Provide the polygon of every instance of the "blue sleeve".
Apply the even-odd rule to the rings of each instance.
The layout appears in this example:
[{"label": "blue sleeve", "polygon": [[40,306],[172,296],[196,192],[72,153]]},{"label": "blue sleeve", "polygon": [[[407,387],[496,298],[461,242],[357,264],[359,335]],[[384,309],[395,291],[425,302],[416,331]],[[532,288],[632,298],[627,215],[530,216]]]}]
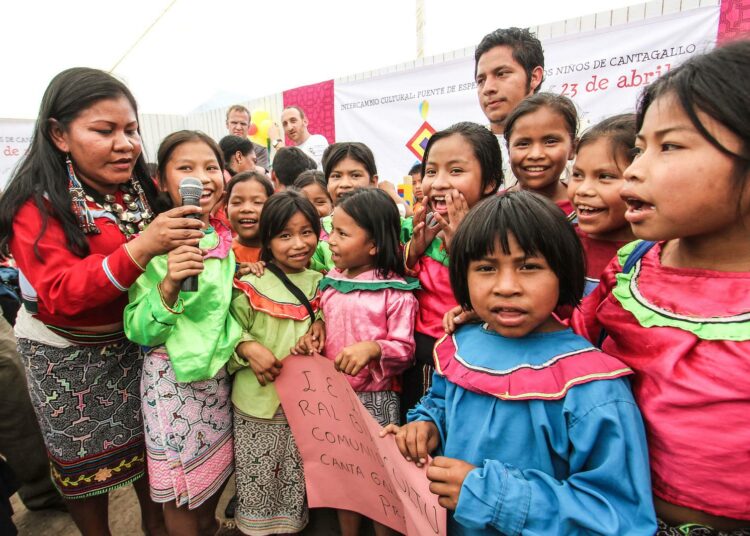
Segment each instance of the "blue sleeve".
[{"label": "blue sleeve", "polygon": [[433,372],[432,385],[427,393],[414,408],[408,411],[406,418],[407,422],[422,421],[432,421],[437,426],[440,436],[440,444],[439,448],[445,445],[446,419],[446,394],[447,382],[443,376]]},{"label": "blue sleeve", "polygon": [[470,529],[495,529],[506,535],[535,534],[554,534],[653,535],[657,529],[652,499],[645,433],[639,411],[633,402],[616,401],[597,406],[580,418],[569,423],[569,476],[562,481],[537,470],[522,470],[497,460],[485,460],[482,466],[469,473],[462,486],[453,520]]}]

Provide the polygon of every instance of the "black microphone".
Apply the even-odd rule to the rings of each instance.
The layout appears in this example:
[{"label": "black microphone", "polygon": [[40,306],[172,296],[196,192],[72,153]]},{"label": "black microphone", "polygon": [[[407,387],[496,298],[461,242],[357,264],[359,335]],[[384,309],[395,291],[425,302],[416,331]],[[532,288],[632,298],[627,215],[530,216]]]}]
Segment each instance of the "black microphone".
[{"label": "black microphone", "polygon": [[[198,179],[193,177],[186,177],[181,180],[178,190],[182,199],[182,206],[190,205],[195,206],[200,206],[200,200],[203,190],[202,182]],[[182,281],[181,286],[181,291],[190,292],[196,292],[198,289],[198,276],[189,276]],[[187,218],[200,219],[200,213],[195,213],[184,216]]]}]

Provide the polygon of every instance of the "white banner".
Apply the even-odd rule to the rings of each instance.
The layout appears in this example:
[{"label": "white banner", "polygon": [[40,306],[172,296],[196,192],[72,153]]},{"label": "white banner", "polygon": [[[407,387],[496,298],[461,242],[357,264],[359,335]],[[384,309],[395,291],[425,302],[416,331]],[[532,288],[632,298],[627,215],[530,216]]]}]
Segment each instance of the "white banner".
[{"label": "white banner", "polygon": [[18,161],[26,152],[29,146],[34,125],[34,121],[17,119],[0,119],[0,192],[4,189],[7,182]]},{"label": "white banner", "polygon": [[[580,109],[582,129],[610,115],[634,110],[638,96],[644,87],[691,56],[710,50],[715,45],[719,16],[719,6],[710,6],[614,27],[547,40],[542,43],[545,51],[545,80],[541,90],[562,93],[572,98]],[[468,57],[462,59],[361,81],[335,85],[334,104],[337,141],[362,141],[374,151],[380,178],[399,183],[412,165],[419,161],[419,148],[431,131],[443,129],[458,121],[487,122],[479,105],[474,80],[474,58]]]}]

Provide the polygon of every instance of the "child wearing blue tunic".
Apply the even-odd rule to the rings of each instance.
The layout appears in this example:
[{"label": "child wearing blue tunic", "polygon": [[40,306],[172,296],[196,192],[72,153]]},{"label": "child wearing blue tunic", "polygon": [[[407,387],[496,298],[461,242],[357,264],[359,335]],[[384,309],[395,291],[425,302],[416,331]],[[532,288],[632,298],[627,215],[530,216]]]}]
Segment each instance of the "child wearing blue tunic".
[{"label": "child wearing blue tunic", "polygon": [[391,424],[382,433],[394,433],[402,455],[420,465],[427,464],[429,453],[439,453],[426,468],[431,490],[448,510],[450,535],[568,535],[573,534],[652,535],[656,529],[644,428],[626,377],[633,372],[623,363],[601,352],[560,323],[552,313],[557,306],[578,304],[584,285],[584,261],[580,242],[560,211],[549,201],[529,192],[515,192],[487,199],[467,215],[453,239],[450,262],[450,281],[458,302],[467,310],[472,310],[482,323],[465,325],[438,341],[434,349],[435,371],[431,390],[408,415],[408,424],[400,428]]}]

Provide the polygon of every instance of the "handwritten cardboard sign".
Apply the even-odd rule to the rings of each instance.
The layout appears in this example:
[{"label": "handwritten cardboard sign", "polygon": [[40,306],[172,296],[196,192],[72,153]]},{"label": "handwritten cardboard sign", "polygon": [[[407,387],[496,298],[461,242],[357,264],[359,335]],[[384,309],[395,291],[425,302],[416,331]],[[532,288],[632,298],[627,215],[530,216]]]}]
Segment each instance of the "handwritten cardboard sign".
[{"label": "handwritten cardboard sign", "polygon": [[425,470],[405,460],[399,451],[392,436],[379,438],[380,427],[359,400],[343,374],[336,371],[331,361],[319,356],[289,356],[283,360],[283,372],[274,382],[303,461],[309,507],[328,507],[354,511],[410,536],[446,535],[446,511],[437,503],[437,497],[430,492]]}]

